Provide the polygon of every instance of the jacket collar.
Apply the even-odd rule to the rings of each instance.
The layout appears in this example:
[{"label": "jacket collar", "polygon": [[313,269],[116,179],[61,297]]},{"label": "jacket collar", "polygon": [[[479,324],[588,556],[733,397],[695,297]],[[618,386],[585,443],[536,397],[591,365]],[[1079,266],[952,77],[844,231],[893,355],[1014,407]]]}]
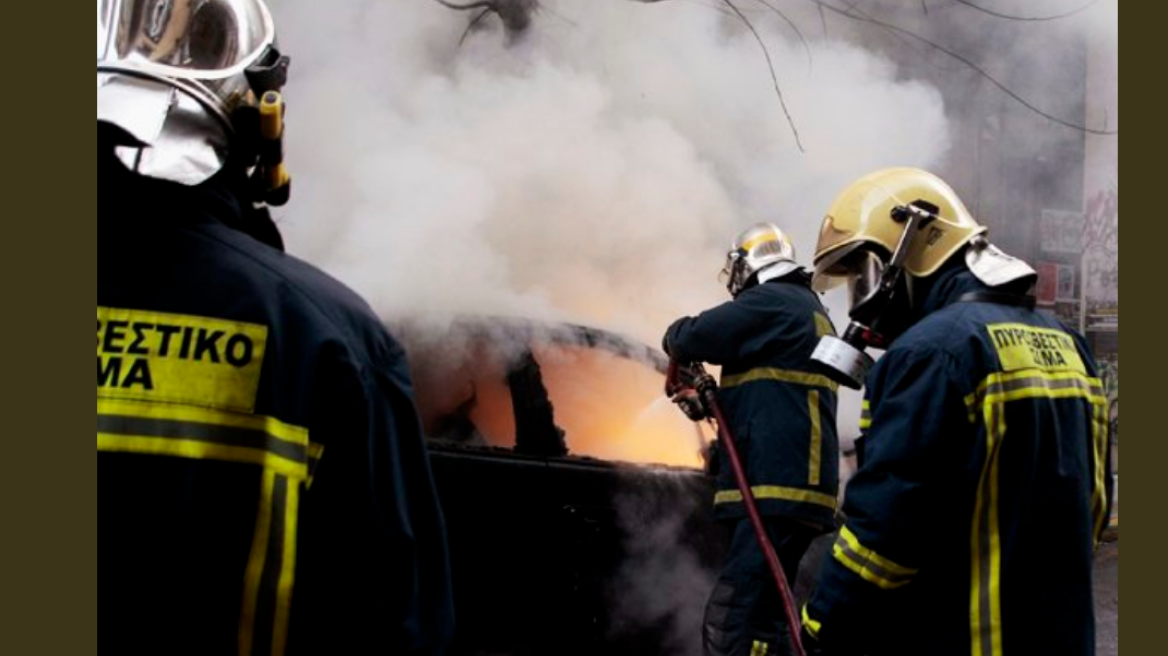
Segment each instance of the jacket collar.
[{"label": "jacket collar", "polygon": [[178,225],[219,224],[244,233],[282,251],[284,245],[277,229],[265,209],[253,209],[239,191],[246,188],[246,178],[232,179],[229,169],[224,169],[202,184],[192,186],[144,177],[130,172],[113,155],[102,150],[99,142],[98,175],[98,215],[100,223],[133,225],[143,227],[162,224]]},{"label": "jacket collar", "polygon": [[991,287],[980,281],[959,258],[952,263],[930,279],[925,280],[920,291],[924,293],[924,299],[917,314],[917,319],[922,318],[947,306],[956,302],[966,293],[990,290],[1015,294],[1026,294],[1032,282],[1028,279],[1020,279],[995,287]]}]

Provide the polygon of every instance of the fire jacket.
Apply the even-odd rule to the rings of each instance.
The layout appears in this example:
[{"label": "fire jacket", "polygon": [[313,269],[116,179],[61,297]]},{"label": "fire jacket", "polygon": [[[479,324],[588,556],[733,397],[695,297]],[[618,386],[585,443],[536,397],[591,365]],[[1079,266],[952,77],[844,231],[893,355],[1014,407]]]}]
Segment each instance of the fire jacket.
[{"label": "fire jacket", "polygon": [[[838,443],[836,429],[837,385],[809,368],[809,358],[821,336],[835,332],[817,295],[808,288],[802,271],[749,287],[732,300],[694,316],[680,319],[668,327],[663,344],[672,358],[681,361],[700,361],[722,366],[717,398],[739,450],[761,514],[791,517],[825,529],[833,526],[838,487]],[[721,457],[718,464],[714,515],[719,518],[743,518],[746,513],[728,458]]]},{"label": "fire jacket", "polygon": [[895,341],[868,374],[865,389],[861,464],[845,490],[844,524],[804,614],[804,626],[832,654],[1019,656],[1033,654],[1094,655],[1092,556],[1108,512],[1106,465],[1107,407],[1094,361],[1083,339],[1051,317],[1015,304],[971,300],[966,294],[987,290],[963,265],[942,273],[925,298],[927,315]]},{"label": "fire jacket", "polygon": [[97,315],[98,616],[100,652],[110,654],[439,654],[449,639],[453,620],[444,525],[432,479],[403,351],[360,298],[316,269],[231,227],[242,219],[240,202],[213,181],[195,189],[128,176],[105,166],[100,173]]}]

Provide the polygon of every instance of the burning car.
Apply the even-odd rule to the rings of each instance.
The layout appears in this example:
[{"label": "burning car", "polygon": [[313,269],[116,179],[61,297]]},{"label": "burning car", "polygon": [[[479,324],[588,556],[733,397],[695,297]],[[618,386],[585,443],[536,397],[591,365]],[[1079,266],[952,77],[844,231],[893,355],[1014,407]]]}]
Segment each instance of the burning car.
[{"label": "burning car", "polygon": [[436,482],[448,524],[457,615],[456,653],[468,654],[562,654],[683,653],[700,648],[701,613],[725,542],[710,513],[711,483],[702,469],[700,449],[710,435],[679,414],[662,392],[667,361],[662,353],[614,333],[582,326],[493,318],[464,318],[441,328],[403,325],[394,329],[407,346]]}]

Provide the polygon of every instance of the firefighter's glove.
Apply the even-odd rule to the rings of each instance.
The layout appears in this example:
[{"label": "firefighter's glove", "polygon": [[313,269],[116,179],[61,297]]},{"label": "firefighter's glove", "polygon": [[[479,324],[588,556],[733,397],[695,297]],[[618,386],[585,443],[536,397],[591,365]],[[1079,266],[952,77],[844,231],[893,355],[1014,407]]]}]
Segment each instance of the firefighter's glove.
[{"label": "firefighter's glove", "polygon": [[685,389],[672,396],[671,400],[676,404],[689,419],[695,422],[699,422],[704,420],[710,416],[709,410],[699,394],[693,389]]}]

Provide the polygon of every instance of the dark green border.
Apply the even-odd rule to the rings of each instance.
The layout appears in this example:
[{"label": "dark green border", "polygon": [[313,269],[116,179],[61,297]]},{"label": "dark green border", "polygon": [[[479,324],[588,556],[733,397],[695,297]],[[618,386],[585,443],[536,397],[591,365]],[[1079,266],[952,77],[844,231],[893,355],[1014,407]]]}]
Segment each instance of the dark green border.
[{"label": "dark green border", "polygon": [[[80,11],[80,3],[10,3],[5,10],[8,87],[5,94],[9,137],[5,232],[7,377],[19,402],[7,404],[5,475],[0,478],[4,501],[5,613],[0,625],[0,648],[11,654],[86,654],[96,652],[96,472],[89,419],[93,401],[80,355],[91,334],[78,330],[93,300],[96,263],[95,178],[90,148],[96,137],[88,117],[88,71],[82,81],[81,46],[90,47],[87,12]],[[1127,242],[1128,263],[1138,263],[1136,278],[1129,277],[1124,325],[1126,396],[1123,492],[1124,569],[1131,573],[1125,596],[1124,641],[1131,654],[1162,652],[1165,577],[1158,526],[1163,521],[1161,484],[1168,483],[1168,431],[1157,411],[1167,406],[1163,359],[1168,323],[1159,304],[1168,296],[1168,237],[1165,233],[1164,174],[1168,160],[1159,139],[1143,130],[1166,121],[1161,95],[1166,82],[1163,21],[1150,16],[1154,3],[1129,3],[1125,21],[1126,78],[1139,96],[1125,107],[1127,143],[1128,220],[1136,220],[1137,237]],[[989,5],[1006,8],[1015,3],[984,0]],[[1130,18],[1136,8],[1146,17]]]},{"label": "dark green border", "polygon": [[92,80],[81,64],[92,45],[88,10],[80,3],[24,2],[4,6],[6,76],[4,98],[5,148],[3,249],[5,253],[4,319],[5,363],[9,403],[4,405],[4,453],[0,489],[3,500],[4,611],[0,623],[0,651],[11,654],[96,654],[96,468],[92,432],[93,400],[91,360],[82,356],[93,338],[88,332],[96,292],[95,129],[88,115]]},{"label": "dark green border", "polygon": [[1162,650],[1166,621],[1162,608],[1168,575],[1161,564],[1164,554],[1159,537],[1166,538],[1163,487],[1168,484],[1168,433],[1162,411],[1168,411],[1164,353],[1165,299],[1164,272],[1168,270],[1168,231],[1163,220],[1165,153],[1161,136],[1164,122],[1163,104],[1153,98],[1162,97],[1160,80],[1164,79],[1162,46],[1165,40],[1161,19],[1152,16],[1155,5],[1128,2],[1122,22],[1128,100],[1124,108],[1124,123],[1122,129],[1127,136],[1125,180],[1128,226],[1138,229],[1124,241],[1127,272],[1122,338],[1125,388],[1121,499],[1121,543],[1124,548],[1122,571],[1127,572],[1121,634],[1128,654],[1158,653]]}]

